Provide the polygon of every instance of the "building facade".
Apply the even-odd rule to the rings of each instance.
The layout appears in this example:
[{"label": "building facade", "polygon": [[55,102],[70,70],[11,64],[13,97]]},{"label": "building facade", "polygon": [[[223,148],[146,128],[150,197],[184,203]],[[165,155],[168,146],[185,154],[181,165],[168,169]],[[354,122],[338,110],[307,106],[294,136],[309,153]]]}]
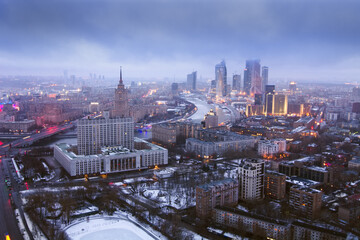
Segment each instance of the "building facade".
[{"label": "building facade", "polygon": [[244,233],[244,232],[252,234],[257,239],[291,239],[291,224],[287,222],[263,216],[257,215],[237,209],[226,207],[216,207],[213,209],[213,213],[212,217],[214,222],[223,226],[230,227],[240,232]]},{"label": "building facade", "polygon": [[262,156],[272,156],[278,153],[280,153],[286,151],[286,140],[284,139],[273,139],[271,140],[262,140],[258,142],[258,154]]},{"label": "building facade", "polygon": [[216,113],[216,112],[212,111],[214,110],[212,108],[205,116],[204,118],[205,128],[209,128],[218,127],[218,117]]},{"label": "building facade", "polygon": [[115,90],[115,97],[114,106],[113,117],[129,117],[130,115],[129,107],[128,102],[128,91],[125,87],[123,83],[122,74],[122,70],[120,67],[120,78],[119,83],[116,89]]},{"label": "building facade", "polygon": [[239,188],[240,186],[239,195],[240,200],[260,200],[264,198],[264,189],[265,167],[265,162],[260,159],[245,159],[241,161],[238,169],[239,175]]},{"label": "building facade", "polygon": [[129,171],[144,169],[155,166],[168,164],[168,152],[165,148],[152,144],[136,137],[134,141],[137,148],[132,150],[119,146],[105,147],[101,148],[101,153],[94,155],[79,155],[74,152],[75,147],[64,143],[59,144],[54,147],[54,157],[72,177],[94,174],[104,174]]},{"label": "building facade", "polygon": [[245,149],[249,147],[254,147],[257,140],[255,137],[237,134],[232,132],[222,131],[212,131],[210,128],[205,130],[198,130],[197,133],[198,134],[197,138],[190,138],[186,139],[185,149],[189,152],[193,152],[197,155],[204,157],[208,157],[214,154],[221,155],[228,151],[240,151]]},{"label": "building facade", "polygon": [[132,118],[109,118],[109,116],[104,117],[92,119],[79,119],[77,126],[77,133],[78,155],[87,155],[96,154],[100,153],[101,147],[108,146],[122,146],[131,150],[134,148],[133,142],[134,138],[134,124]]},{"label": "building facade", "polygon": [[239,74],[234,74],[233,77],[232,90],[240,91],[241,89],[241,75]]},{"label": "building facade", "polygon": [[226,66],[225,61],[223,61],[216,65],[215,66],[215,72],[216,90],[216,96],[221,97],[222,97],[227,95],[227,88],[226,90],[227,82],[227,70]]},{"label": "building facade", "polygon": [[306,187],[298,185],[295,185],[290,188],[289,201],[289,205],[292,210],[297,213],[303,216],[311,219],[315,219],[319,217],[320,215],[321,208],[322,204],[322,197],[323,193],[319,190]]},{"label": "building facade", "polygon": [[263,87],[262,80],[260,73],[260,60],[247,60],[246,63],[246,67],[244,71],[244,91],[248,94],[253,95],[258,94],[262,94],[263,90],[262,92]]},{"label": "building facade", "polygon": [[271,171],[267,170],[265,174],[265,195],[270,198],[279,200],[285,198],[286,190],[286,175],[284,174],[279,173],[275,171]]},{"label": "building facade", "polygon": [[197,72],[195,71],[187,75],[187,89],[190,90],[196,90],[197,73]]},{"label": "building facade", "polygon": [[204,219],[211,216],[213,208],[219,206],[233,206],[237,205],[238,201],[238,181],[231,179],[223,179],[225,180],[218,181],[196,187],[196,213],[199,218]]}]

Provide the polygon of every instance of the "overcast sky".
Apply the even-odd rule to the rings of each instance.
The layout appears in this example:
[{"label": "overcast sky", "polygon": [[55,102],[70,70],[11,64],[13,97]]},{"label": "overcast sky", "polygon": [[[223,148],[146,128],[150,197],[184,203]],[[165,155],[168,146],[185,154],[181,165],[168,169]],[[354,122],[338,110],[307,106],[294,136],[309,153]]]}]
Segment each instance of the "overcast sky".
[{"label": "overcast sky", "polygon": [[123,65],[124,77],[144,79],[162,79],[166,77],[178,80],[185,79],[187,74],[194,70],[205,79],[214,77],[214,66],[224,58],[228,68],[228,77],[237,72],[242,75],[246,59],[261,59],[261,64],[269,67],[269,79],[302,79],[306,81],[360,81],[360,1],[307,0],[259,1],[255,0],[243,1],[210,0],[198,1],[133,1],[115,1],[36,0],[28,1],[0,0],[0,75],[14,74],[53,75],[62,75],[65,69],[71,74],[87,76],[92,72],[110,77],[118,76],[118,65]]}]

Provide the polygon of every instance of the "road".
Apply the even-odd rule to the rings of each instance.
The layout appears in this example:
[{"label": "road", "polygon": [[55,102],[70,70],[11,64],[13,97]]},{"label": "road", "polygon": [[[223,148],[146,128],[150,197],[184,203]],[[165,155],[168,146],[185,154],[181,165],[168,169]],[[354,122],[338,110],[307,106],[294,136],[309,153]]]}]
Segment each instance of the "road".
[{"label": "road", "polygon": [[49,137],[56,134],[71,128],[74,126],[72,122],[68,124],[50,127],[46,129],[42,130],[38,133],[23,137],[23,138],[15,140],[10,143],[0,146],[0,154],[2,155],[6,153],[9,149],[10,148],[14,148],[18,147],[29,146],[33,143],[47,137]]},{"label": "road", "polygon": [[[9,192],[6,185],[5,184],[5,175],[10,177],[10,173],[6,165],[5,160],[0,158],[1,163],[0,164],[1,165],[0,172],[0,209],[1,209],[0,216],[0,240],[5,239],[5,234],[9,234],[12,240],[13,239],[23,239],[22,235],[18,227],[16,217],[15,217],[10,198],[9,197]],[[12,191],[11,194],[13,194]]]}]

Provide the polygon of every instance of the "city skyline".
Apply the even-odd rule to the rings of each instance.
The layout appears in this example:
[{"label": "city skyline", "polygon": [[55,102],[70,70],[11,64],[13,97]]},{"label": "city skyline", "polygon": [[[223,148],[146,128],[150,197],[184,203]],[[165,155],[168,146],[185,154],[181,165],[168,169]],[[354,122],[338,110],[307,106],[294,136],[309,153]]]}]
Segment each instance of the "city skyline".
[{"label": "city skyline", "polygon": [[247,59],[261,59],[271,70],[270,82],[275,79],[306,81],[316,80],[321,81],[355,82],[360,73],[360,50],[358,26],[360,22],[360,17],[357,13],[360,3],[354,0],[339,6],[336,1],[301,2],[267,1],[246,2],[242,1],[223,1],[220,9],[216,1],[178,1],[170,2],[156,1],[152,2],[142,1],[135,2],[127,1],[116,3],[112,1],[92,2],[85,6],[83,2],[64,1],[58,2],[34,1],[30,3],[21,1],[13,2],[0,0],[0,31],[3,37],[0,41],[0,63],[1,75],[61,75],[65,69],[72,74],[87,76],[91,71],[109,77],[116,77],[117,72],[113,70],[121,65],[126,69],[127,79],[161,79],[166,78],[186,79],[186,74],[196,69],[200,78],[213,80],[213,65],[225,58],[229,74],[242,74]]}]

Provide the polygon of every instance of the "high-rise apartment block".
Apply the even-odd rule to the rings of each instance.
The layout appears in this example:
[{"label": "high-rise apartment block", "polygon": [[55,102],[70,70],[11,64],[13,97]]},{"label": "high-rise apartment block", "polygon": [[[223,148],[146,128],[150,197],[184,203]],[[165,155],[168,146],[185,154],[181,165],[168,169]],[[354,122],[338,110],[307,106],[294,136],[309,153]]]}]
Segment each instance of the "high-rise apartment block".
[{"label": "high-rise apartment block", "polygon": [[83,155],[87,155],[96,154],[100,153],[101,147],[108,146],[122,146],[127,148],[131,150],[134,148],[134,124],[132,118],[111,118],[107,117],[97,118],[92,119],[88,118],[78,120],[77,130],[78,154]]},{"label": "high-rise apartment block", "polygon": [[311,219],[315,219],[319,217],[320,215],[322,201],[322,197],[323,193],[319,190],[306,187],[298,185],[295,185],[290,188],[289,204],[290,208],[294,210],[294,212],[295,212],[303,216]]},{"label": "high-rise apartment block", "polygon": [[232,179],[223,179],[225,180],[218,181],[196,187],[196,213],[198,217],[203,219],[211,216],[213,208],[217,207],[226,206],[233,206],[237,205],[239,193],[238,192],[239,186],[237,181]]},{"label": "high-rise apartment block", "polygon": [[227,70],[226,66],[225,61],[222,61],[222,62],[216,65],[215,68],[215,72],[216,90],[216,94],[218,97],[222,97],[227,95],[227,88],[226,90],[227,82]]},{"label": "high-rise apartment block", "polygon": [[265,164],[263,160],[259,159],[245,159],[240,163],[239,168],[239,188],[240,186],[239,198],[242,200],[260,200],[264,198],[264,184]]},{"label": "high-rise apartment block", "polygon": [[187,89],[190,90],[196,90],[197,73],[197,72],[195,71],[187,75]]},{"label": "high-rise apartment block", "polygon": [[282,199],[285,197],[286,189],[286,175],[284,174],[279,173],[275,171],[269,171],[267,170],[265,174],[265,193],[266,197],[272,198],[275,199]]}]

